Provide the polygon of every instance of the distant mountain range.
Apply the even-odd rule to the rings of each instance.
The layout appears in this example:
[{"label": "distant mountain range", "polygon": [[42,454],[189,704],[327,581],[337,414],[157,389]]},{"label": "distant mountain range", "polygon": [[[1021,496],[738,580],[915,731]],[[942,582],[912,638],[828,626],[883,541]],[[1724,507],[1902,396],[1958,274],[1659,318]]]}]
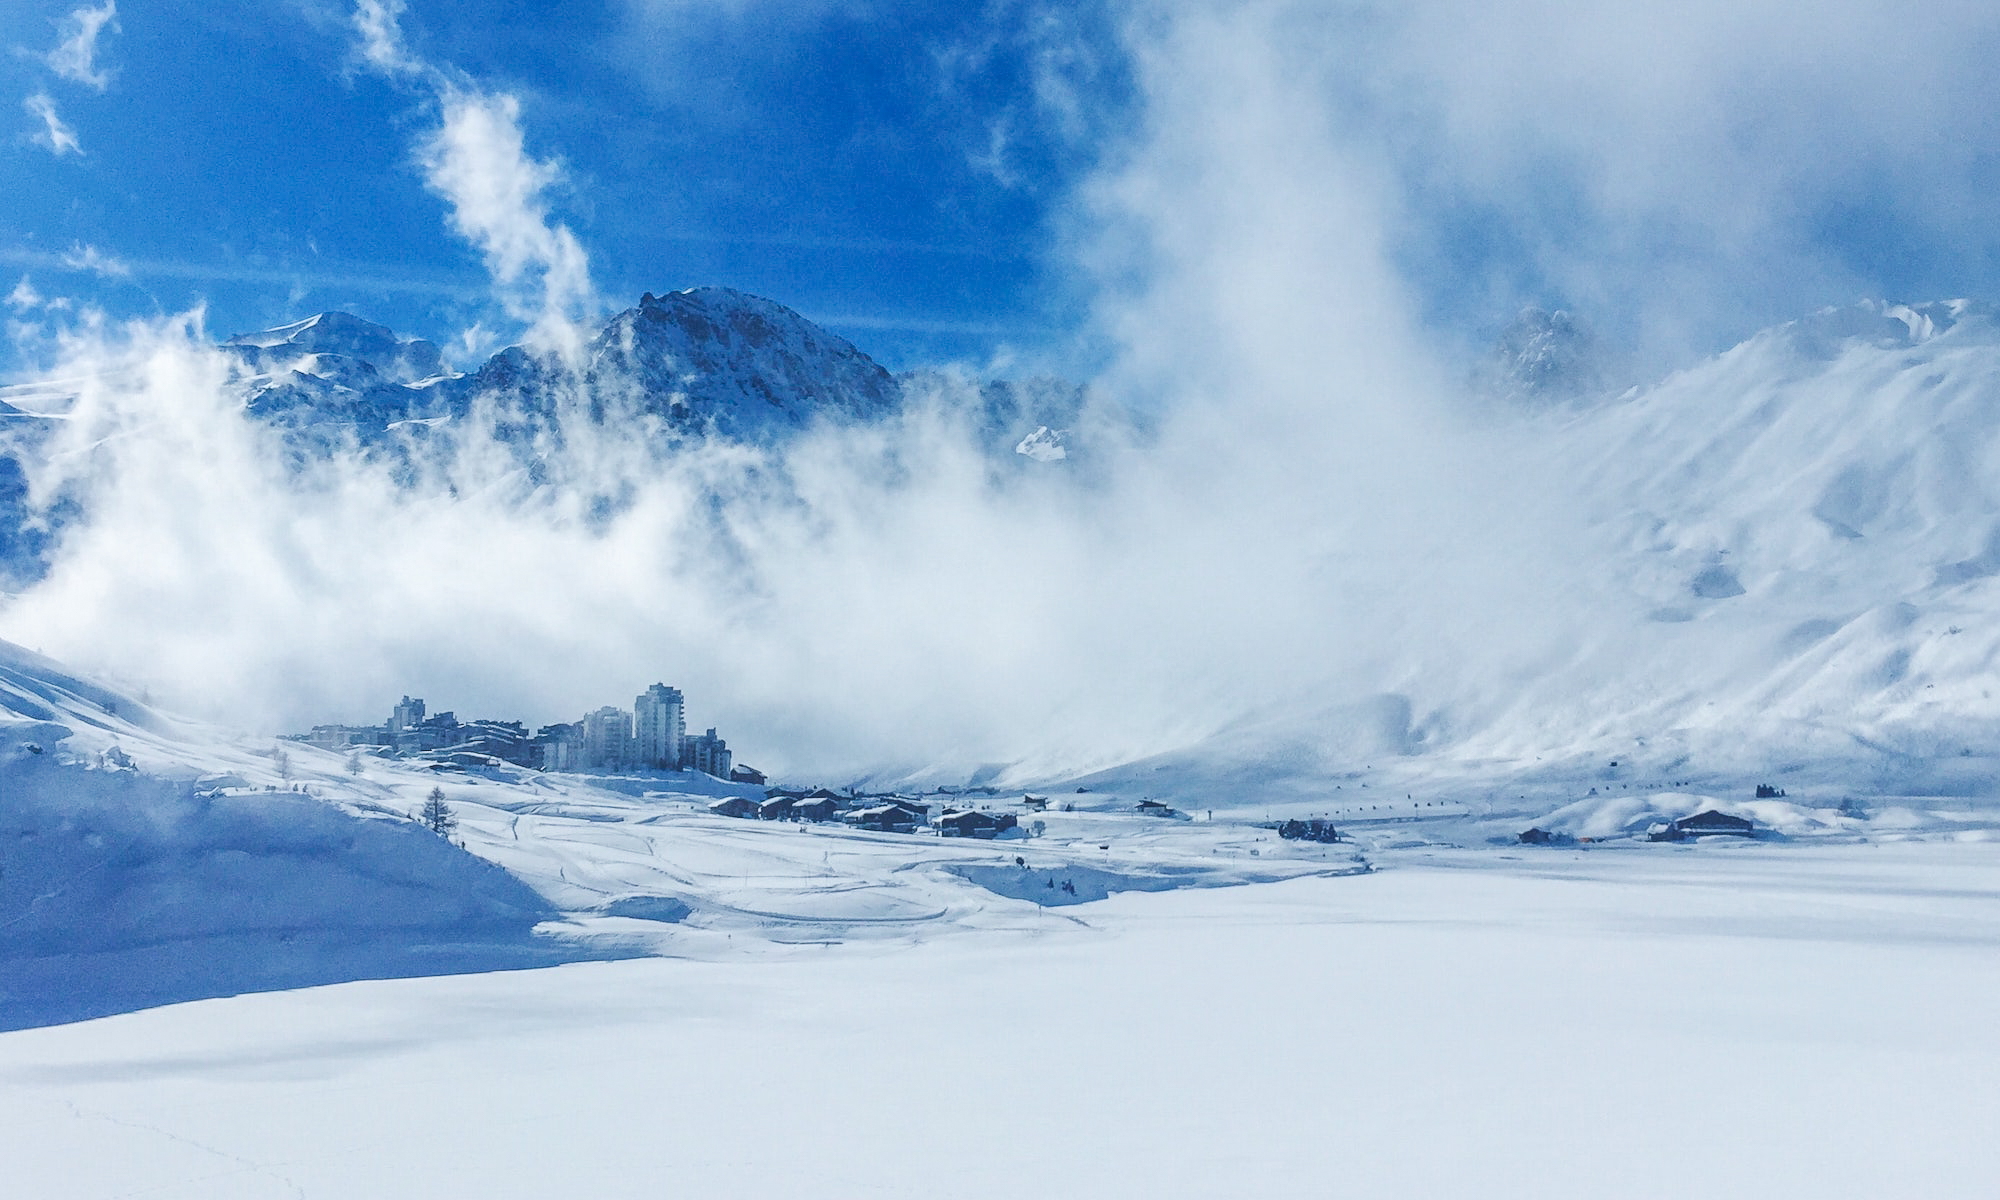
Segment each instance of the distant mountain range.
[{"label": "distant mountain range", "polygon": [[[935,369],[895,376],[847,341],[776,302],[720,286],[641,297],[639,304],[618,314],[585,346],[580,364],[518,346],[506,348],[470,371],[454,371],[437,346],[341,311],[324,313],[260,332],[233,336],[217,347],[233,364],[232,388],[251,417],[280,432],[294,467],[353,451],[398,464],[405,479],[465,437],[491,437],[514,454],[531,480],[550,484],[549,463],[583,431],[598,430],[662,456],[716,440],[773,449],[816,425],[882,422],[921,404],[949,408],[969,424],[998,467],[1047,470],[1078,458],[1077,429],[1090,398],[1084,387],[1056,379],[978,381]],[[42,510],[29,503],[24,466],[36,456],[50,420],[61,419],[73,397],[54,385],[0,390],[0,593],[29,587],[44,573],[63,526],[78,515],[74,500],[60,496]]]},{"label": "distant mountain range", "polygon": [[[468,373],[449,372],[437,347],[344,313],[328,313],[267,331],[231,338],[221,347],[241,363],[251,412],[293,430],[343,428],[370,442],[404,422],[460,419],[482,405],[518,435],[555,430],[569,417],[642,424],[664,447],[698,436],[766,446],[783,441],[819,421],[866,422],[887,418],[902,409],[912,385],[935,382],[929,374],[897,378],[849,342],[775,302],[724,287],[701,287],[663,295],[645,294],[638,305],[616,315],[586,347],[579,365],[517,346],[505,349]],[[1025,438],[1076,413],[1082,390],[1043,382],[1035,385],[989,384],[983,398],[997,421],[995,441]]]}]

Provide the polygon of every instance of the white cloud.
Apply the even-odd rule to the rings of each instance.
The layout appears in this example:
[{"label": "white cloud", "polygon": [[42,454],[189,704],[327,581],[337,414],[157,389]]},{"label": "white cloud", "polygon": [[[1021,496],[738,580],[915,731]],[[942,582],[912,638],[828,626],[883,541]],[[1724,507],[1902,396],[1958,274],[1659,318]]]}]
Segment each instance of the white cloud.
[{"label": "white cloud", "polygon": [[44,59],[58,77],[103,91],[109,86],[112,71],[97,64],[98,40],[106,28],[117,32],[115,0],[106,0],[101,7],[80,7],[69,14],[63,25],[70,32]]},{"label": "white cloud", "polygon": [[595,299],[585,252],[571,230],[550,218],[543,194],[563,177],[558,165],[533,158],[526,150],[515,97],[451,88],[441,94],[442,124],[419,144],[419,159],[430,188],[452,205],[451,228],[479,249],[512,314],[545,335],[564,331],[572,315],[590,310]]},{"label": "white cloud", "polygon": [[427,73],[425,66],[410,54],[403,43],[400,19],[407,7],[403,0],[356,0],[353,28],[360,39],[360,51],[365,61],[376,70],[389,76],[419,76]]},{"label": "white cloud", "polygon": [[43,123],[44,128],[28,135],[31,141],[48,149],[59,158],[68,154],[82,154],[80,144],[74,132],[61,118],[52,98],[44,92],[38,92],[27,97],[23,102],[23,109]]},{"label": "white cloud", "polygon": [[[1340,116],[1342,140],[1357,153],[1391,165],[1415,220],[1401,229],[1438,250],[1471,217],[1485,232],[1516,247],[1530,282],[1624,323],[1631,333],[1704,344],[1880,286],[1828,232],[1829,218],[1844,212],[1869,212],[1871,242],[1913,237],[1936,245],[2000,249],[1987,201],[2000,142],[1990,115],[2000,104],[2000,10],[1990,4],[1944,0],[1917,13],[1875,0],[1831,0],[1808,11],[1772,0],[1697,0],[1668,9],[1641,9],[1619,0],[1524,0],[1509,5],[1446,0],[1419,5],[1374,2],[1334,9],[1285,4],[1286,35],[1327,82],[1319,106]],[[1449,280],[1452,245],[1440,253]],[[1461,291],[1485,281],[1451,280]]]},{"label": "white cloud", "polygon": [[572,354],[584,340],[575,323],[599,309],[585,250],[572,231],[550,215],[546,194],[564,178],[560,165],[528,153],[516,96],[484,90],[452,71],[425,63],[407,50],[400,26],[402,0],[358,0],[353,21],[363,59],[379,73],[419,85],[438,106],[439,124],[418,139],[416,156],[428,187],[450,205],[449,226],[479,250],[508,314],[528,325],[531,342]]},{"label": "white cloud", "polygon": [[131,276],[131,268],[127,263],[98,249],[94,244],[75,243],[60,259],[61,264],[68,269],[88,272],[109,278],[121,278]]},{"label": "white cloud", "polygon": [[18,312],[27,311],[40,306],[44,298],[33,286],[29,277],[24,274],[6,298],[7,304]]}]

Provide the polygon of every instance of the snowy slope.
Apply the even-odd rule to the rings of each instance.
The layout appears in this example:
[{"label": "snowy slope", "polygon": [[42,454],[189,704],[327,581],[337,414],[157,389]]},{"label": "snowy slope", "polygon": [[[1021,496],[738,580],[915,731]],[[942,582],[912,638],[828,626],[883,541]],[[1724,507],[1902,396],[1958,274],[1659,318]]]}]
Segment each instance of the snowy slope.
[{"label": "snowy slope", "polygon": [[259,747],[155,712],[140,701],[74,676],[28,651],[0,642],[0,1008],[0,1028],[16,1028],[207,996],[342,980],[532,965],[603,953],[533,935],[534,926],[556,915],[553,906],[506,873],[413,824],[394,790],[358,781],[329,786],[334,764],[306,748]]},{"label": "snowy slope", "polygon": [[413,385],[447,374],[440,349],[426,340],[404,337],[385,327],[343,312],[328,312],[258,333],[237,335],[222,344],[251,368],[268,372],[295,369],[324,376],[343,374],[371,376],[394,384]]},{"label": "snowy slope", "polygon": [[1961,303],[1913,308],[1879,304],[1832,311],[1766,333],[1660,384],[1555,424],[1548,432],[1548,468],[1573,477],[1607,587],[1578,618],[1584,637],[1634,621],[1629,637],[1554,684],[1589,693],[1628,735],[1675,727],[1815,754],[1871,753],[1924,760],[2000,754],[2000,708],[1991,683],[2000,637],[2000,331],[1991,312]]},{"label": "snowy slope", "polygon": [[[321,438],[342,430],[365,436],[379,433],[392,422],[426,414],[435,406],[426,399],[426,388],[448,377],[440,350],[430,342],[398,335],[387,328],[343,312],[329,312],[265,331],[231,337],[220,348],[238,364],[247,408],[252,415],[299,432],[321,426]],[[297,441],[303,448],[314,449],[309,442]]]},{"label": "snowy slope", "polygon": [[[1268,830],[1224,823],[1192,830],[1132,814],[1129,800],[1107,794],[1077,813],[1047,813],[1039,837],[988,842],[723,818],[707,811],[717,797],[763,793],[693,773],[651,772],[630,776],[545,774],[501,765],[470,771],[328,753],[300,743],[256,743],[165,715],[18,647],[0,646],[0,1028],[17,1028],[202,997],[347,980],[492,969],[647,953],[716,956],[754,947],[860,940],[916,941],[945,931],[1031,927],[1044,911],[1125,892],[1233,885],[1365,870],[1353,847],[1276,846]],[[454,846],[411,820],[432,788],[441,789],[459,823]]]}]

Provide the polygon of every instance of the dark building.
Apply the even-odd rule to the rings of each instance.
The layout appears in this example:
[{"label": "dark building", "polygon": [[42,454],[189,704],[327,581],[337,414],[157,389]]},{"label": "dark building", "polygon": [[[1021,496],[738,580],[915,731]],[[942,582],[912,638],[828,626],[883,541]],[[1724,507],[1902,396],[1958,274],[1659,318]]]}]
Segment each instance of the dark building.
[{"label": "dark building", "polygon": [[854,811],[847,814],[845,819],[859,828],[867,830],[906,833],[913,832],[928,814],[902,802],[891,803]]},{"label": "dark building", "polygon": [[1518,836],[1519,843],[1530,845],[1572,845],[1575,839],[1568,834],[1544,830],[1537,827],[1523,832]]},{"label": "dark building", "polygon": [[977,810],[964,810],[945,813],[937,822],[940,835],[989,839],[996,837],[1002,832],[1016,827],[1018,823],[1015,815],[1011,813],[996,813]]},{"label": "dark building", "polygon": [[822,822],[833,819],[841,810],[840,804],[833,799],[822,798],[795,802],[790,810],[792,818],[799,821]]},{"label": "dark building", "polygon": [[710,728],[702,735],[686,738],[683,743],[680,766],[684,769],[704,773],[719,779],[729,779],[732,767],[732,755],[723,739],[718,736],[716,729]]},{"label": "dark building", "polygon": [[752,818],[759,815],[759,807],[756,802],[744,797],[731,797],[712,803],[709,807],[709,812],[715,815],[733,818]]},{"label": "dark building", "polygon": [[1755,837],[1755,825],[1750,820],[1713,810],[1708,810],[1682,818],[1648,834],[1651,841],[1679,841],[1696,837],[1722,835],[1748,837]]}]

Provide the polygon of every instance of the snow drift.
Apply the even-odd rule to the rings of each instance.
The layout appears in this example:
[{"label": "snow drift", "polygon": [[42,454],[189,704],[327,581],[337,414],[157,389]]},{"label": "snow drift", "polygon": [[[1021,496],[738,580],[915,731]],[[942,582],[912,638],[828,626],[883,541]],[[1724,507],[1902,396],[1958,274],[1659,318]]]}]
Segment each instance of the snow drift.
[{"label": "snow drift", "polygon": [[334,804],[292,789],[289,767],[197,727],[159,716],[138,702],[77,678],[14,646],[0,643],[0,1009],[0,1029],[26,1027],[211,996],[342,981],[543,964],[593,954],[534,934],[535,925],[556,915],[552,906],[514,877],[423,829],[392,808]]}]

